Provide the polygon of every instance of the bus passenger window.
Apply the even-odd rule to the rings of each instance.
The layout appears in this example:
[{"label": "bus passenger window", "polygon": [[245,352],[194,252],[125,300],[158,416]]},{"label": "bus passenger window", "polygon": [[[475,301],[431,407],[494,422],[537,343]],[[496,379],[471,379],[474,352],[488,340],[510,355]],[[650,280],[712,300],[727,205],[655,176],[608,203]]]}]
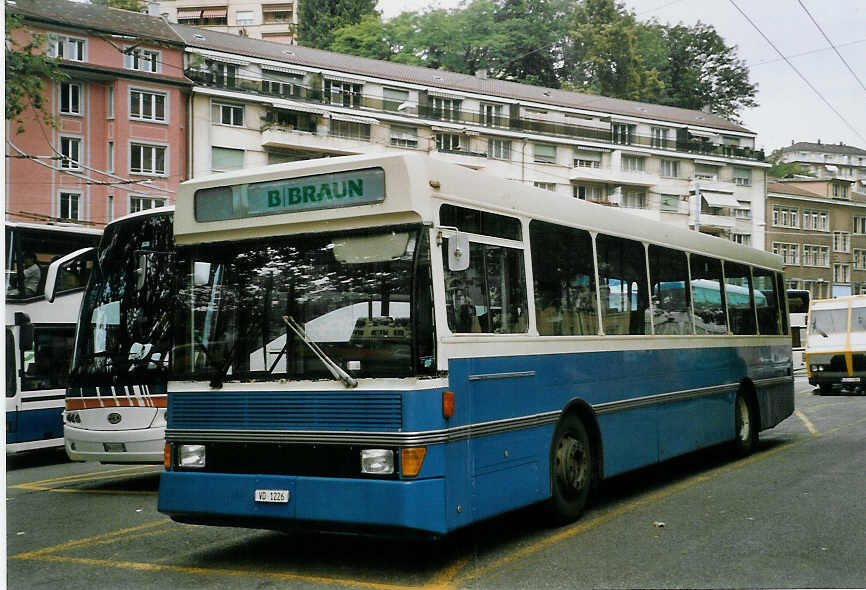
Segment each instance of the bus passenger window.
[{"label": "bus passenger window", "polygon": [[[463,271],[452,271],[445,268],[446,306],[449,327],[453,333],[521,333],[527,330],[525,315],[527,309],[525,279],[522,250],[473,242],[470,249],[470,267]],[[443,243],[443,252],[447,252],[447,238]]]},{"label": "bus passenger window", "polygon": [[649,258],[653,307],[653,325],[655,335],[690,335],[693,331],[692,322],[690,289],[685,288],[689,280],[687,258],[684,252],[653,245],[649,245]]},{"label": "bus passenger window", "polygon": [[37,327],[34,332],[34,346],[32,351],[25,351],[24,362],[24,374],[22,378],[22,391],[29,391],[44,389],[54,389],[67,387],[74,343],[75,330],[74,326],[59,326],[49,328]]},{"label": "bus passenger window", "polygon": [[591,235],[586,231],[533,220],[529,225],[531,241],[537,328],[540,335],[598,335],[598,321]]},{"label": "bus passenger window", "polygon": [[756,303],[758,327],[759,333],[763,335],[778,335],[784,333],[780,309],[780,297],[783,293],[778,289],[775,272],[765,269],[753,267],[752,272]]},{"label": "bus passenger window", "polygon": [[719,260],[696,255],[692,255],[690,259],[691,275],[691,287],[694,309],[696,334],[728,334],[725,307],[722,297],[722,266]]},{"label": "bus passenger window", "polygon": [[601,310],[604,333],[612,335],[641,334],[649,333],[645,315],[649,308],[649,299],[647,286],[645,249],[642,243],[631,240],[598,234],[596,239]]},{"label": "bus passenger window", "polygon": [[[752,295],[751,274],[748,266],[726,261],[724,265],[725,285],[725,293],[731,332],[736,335],[753,335],[757,333],[754,302]],[[763,295],[757,294],[756,299],[763,298]]]}]

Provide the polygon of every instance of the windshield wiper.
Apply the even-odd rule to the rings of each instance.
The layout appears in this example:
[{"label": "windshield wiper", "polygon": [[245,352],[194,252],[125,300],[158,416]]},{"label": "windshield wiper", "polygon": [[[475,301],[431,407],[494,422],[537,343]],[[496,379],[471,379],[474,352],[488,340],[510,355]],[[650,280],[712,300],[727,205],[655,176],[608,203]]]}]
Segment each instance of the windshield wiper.
[{"label": "windshield wiper", "polygon": [[318,345],[307,337],[303,328],[293,317],[285,315],[281,317],[286,324],[310,349],[325,365],[334,377],[336,379],[342,382],[346,387],[353,388],[358,385],[358,381],[355,379],[326,354]]}]

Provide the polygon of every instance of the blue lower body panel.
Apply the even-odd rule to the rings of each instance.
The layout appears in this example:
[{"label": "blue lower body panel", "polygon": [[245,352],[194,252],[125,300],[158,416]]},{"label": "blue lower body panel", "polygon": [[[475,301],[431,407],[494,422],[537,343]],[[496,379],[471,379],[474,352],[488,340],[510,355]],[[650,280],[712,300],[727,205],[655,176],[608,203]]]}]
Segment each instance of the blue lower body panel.
[{"label": "blue lower body panel", "polygon": [[[273,520],[273,528],[284,528],[303,523],[330,523],[360,527],[369,526],[403,529],[438,534],[447,533],[445,513],[445,481],[441,478],[407,481],[362,480],[269,475],[223,474],[185,472],[165,472],[161,475],[158,510],[178,519],[205,524],[228,524],[261,526]],[[254,494],[257,489],[289,490],[289,502],[285,504],[255,503]]]}]

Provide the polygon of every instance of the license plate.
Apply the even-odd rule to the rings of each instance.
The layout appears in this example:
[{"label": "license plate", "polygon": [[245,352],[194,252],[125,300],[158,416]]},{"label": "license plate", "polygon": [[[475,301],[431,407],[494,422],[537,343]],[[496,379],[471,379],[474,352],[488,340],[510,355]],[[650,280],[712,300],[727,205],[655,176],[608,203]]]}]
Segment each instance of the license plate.
[{"label": "license plate", "polygon": [[846,383],[850,383],[854,382],[855,383],[859,383],[861,378],[857,377],[842,377],[842,382]]},{"label": "license plate", "polygon": [[290,495],[289,490],[261,489],[256,489],[255,491],[254,498],[255,502],[266,503],[288,503]]},{"label": "license plate", "polygon": [[125,447],[125,443],[117,443],[107,442],[103,443],[105,452],[124,452],[126,451]]}]

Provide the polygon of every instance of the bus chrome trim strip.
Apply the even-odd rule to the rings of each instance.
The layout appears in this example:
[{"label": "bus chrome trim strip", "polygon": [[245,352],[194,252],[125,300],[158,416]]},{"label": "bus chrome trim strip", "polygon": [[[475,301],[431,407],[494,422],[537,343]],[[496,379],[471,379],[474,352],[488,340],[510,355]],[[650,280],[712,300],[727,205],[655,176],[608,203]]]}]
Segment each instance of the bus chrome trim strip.
[{"label": "bus chrome trim strip", "polygon": [[532,370],[530,371],[509,372],[503,373],[469,375],[468,380],[470,381],[511,378],[518,377],[526,377],[535,376],[536,371]]},{"label": "bus chrome trim strip", "polygon": [[[241,430],[166,429],[166,440],[179,443],[190,442],[200,443],[211,442],[286,443],[313,444],[354,444],[403,447],[408,446],[423,446],[453,442],[553,424],[557,422],[562,411],[557,410],[532,415],[461,426],[446,429],[416,432],[311,431]],[[740,383],[729,383],[723,385],[679,391],[593,405],[594,413],[600,415],[722,394],[738,391]],[[763,387],[794,382],[793,375],[755,380],[755,386]]]}]

